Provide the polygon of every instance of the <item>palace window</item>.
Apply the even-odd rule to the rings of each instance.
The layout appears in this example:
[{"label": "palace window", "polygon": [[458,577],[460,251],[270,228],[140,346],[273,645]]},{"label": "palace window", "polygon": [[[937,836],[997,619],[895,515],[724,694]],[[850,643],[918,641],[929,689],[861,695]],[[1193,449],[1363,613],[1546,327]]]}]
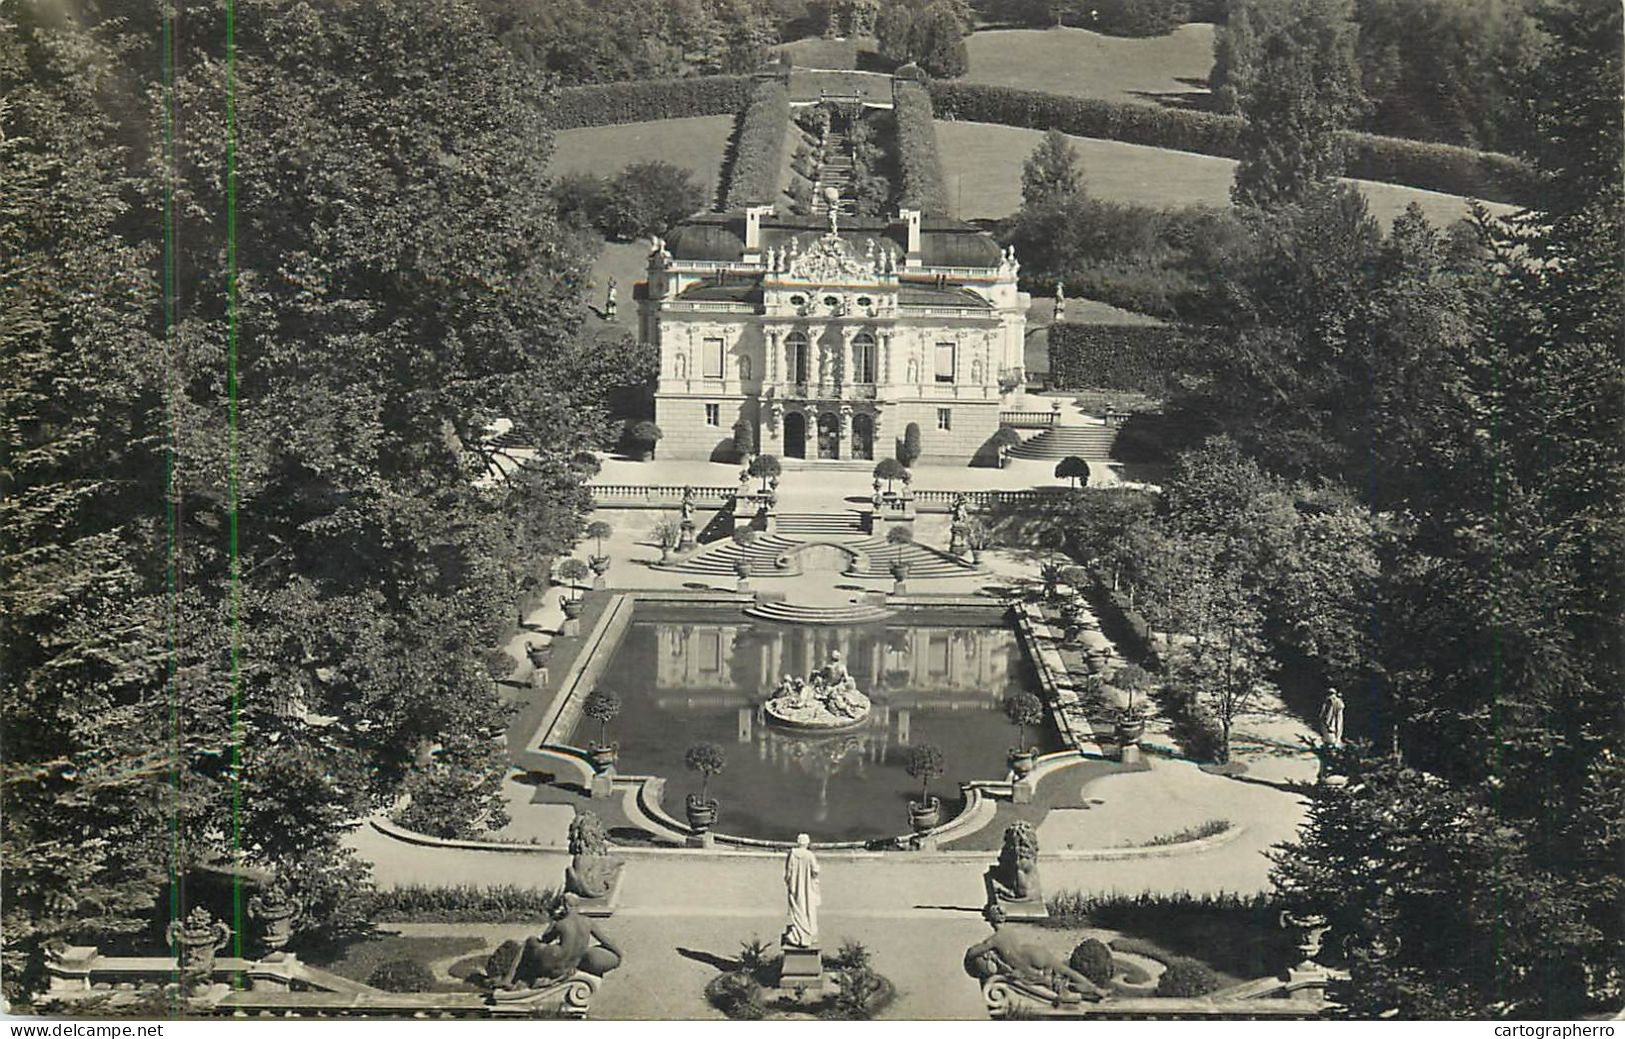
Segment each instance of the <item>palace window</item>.
[{"label": "palace window", "polygon": [[720,426],[720,404],[705,404],[705,412],[706,424],[709,426]]},{"label": "palace window", "polygon": [[788,357],[790,381],[796,383],[806,383],[808,379],[810,345],[807,336],[800,332],[792,332],[786,338],[786,346]]},{"label": "palace window", "polygon": [[952,412],[950,408],[937,408],[937,426],[938,430],[945,431],[951,430]]},{"label": "palace window", "polygon": [[703,341],[702,362],[702,377],[710,379],[722,379],[723,372],[724,341],[720,338],[707,338]]},{"label": "palace window", "polygon": [[938,342],[935,348],[935,383],[951,383],[955,381],[955,344],[951,342]]},{"label": "palace window", "polygon": [[860,333],[853,339],[853,382],[860,384],[871,384],[877,382],[876,345],[874,338],[866,333]]}]

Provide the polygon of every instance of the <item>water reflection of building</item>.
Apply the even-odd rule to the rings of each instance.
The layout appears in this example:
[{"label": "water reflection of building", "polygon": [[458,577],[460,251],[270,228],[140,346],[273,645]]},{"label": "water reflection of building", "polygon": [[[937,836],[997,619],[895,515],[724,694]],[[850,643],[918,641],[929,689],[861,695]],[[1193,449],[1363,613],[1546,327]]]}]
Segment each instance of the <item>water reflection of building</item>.
[{"label": "water reflection of building", "polygon": [[907,745],[909,732],[909,710],[874,705],[862,729],[852,732],[821,736],[783,731],[767,721],[760,705],[738,707],[737,743],[754,745],[759,759],[786,773],[800,773],[818,781],[816,821],[823,822],[828,816],[828,786],[833,778],[842,775],[859,780],[865,778],[868,767],[883,762],[889,747]]},{"label": "water reflection of building", "polygon": [[1001,628],[953,627],[848,628],[818,627],[784,628],[743,624],[660,624],[656,625],[656,689],[663,692],[710,693],[703,702],[740,706],[757,702],[784,675],[803,676],[827,662],[830,652],[838,649],[863,690],[879,703],[894,706],[997,706],[1007,694],[1020,653],[1009,631]]}]

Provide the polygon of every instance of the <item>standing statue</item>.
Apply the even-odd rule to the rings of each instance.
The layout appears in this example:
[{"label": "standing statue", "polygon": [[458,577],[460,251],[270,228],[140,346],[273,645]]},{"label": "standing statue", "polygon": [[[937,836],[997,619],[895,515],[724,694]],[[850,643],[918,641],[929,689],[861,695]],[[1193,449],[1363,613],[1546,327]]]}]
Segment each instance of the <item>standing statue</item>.
[{"label": "standing statue", "polygon": [[578,811],[568,829],[568,847],[572,858],[565,871],[564,888],[566,892],[585,898],[604,898],[610,894],[624,865],[623,860],[609,857],[607,833],[603,824],[596,814],[590,811]]},{"label": "standing statue", "polygon": [[610,277],[607,284],[604,314],[606,320],[613,320],[616,315],[618,301],[617,296],[617,283],[615,278]]},{"label": "standing statue", "polygon": [[685,486],[682,491],[680,507],[682,522],[692,523],[695,506],[695,494],[692,486]]},{"label": "standing statue", "polygon": [[817,944],[817,910],[820,903],[819,878],[819,864],[810,847],[810,835],[798,834],[796,846],[787,853],[784,870],[789,920],[788,925],[781,938],[781,945],[787,948],[815,948]]},{"label": "standing statue", "polygon": [[526,938],[523,944],[513,940],[505,941],[487,960],[485,976],[494,989],[509,989],[524,987],[539,988],[567,979],[578,970],[601,977],[622,964],[622,955],[618,947],[578,910],[577,895],[563,894],[550,913],[550,924],[541,934]]},{"label": "standing statue", "polygon": [[1323,740],[1332,747],[1341,747],[1343,738],[1344,714],[1344,701],[1335,689],[1329,693],[1324,702],[1319,717],[1319,728]]},{"label": "standing statue", "polygon": [[1057,281],[1056,285],[1054,311],[1054,321],[1058,323],[1066,321],[1066,314],[1067,300],[1062,282]]},{"label": "standing statue", "polygon": [[1049,989],[1060,1002],[1099,1001],[1107,994],[1083,975],[1075,970],[1060,956],[1040,946],[1021,942],[1010,931],[1000,930],[1006,919],[1005,912],[995,904],[984,908],[983,917],[993,929],[993,935],[966,950],[963,962],[968,975],[983,981],[998,974]]},{"label": "standing statue", "polygon": [[1037,868],[1038,842],[1035,828],[1030,822],[1018,821],[1006,828],[998,861],[984,873],[989,906],[996,906],[1001,902],[1025,902],[1042,899]]},{"label": "standing statue", "polygon": [[951,525],[957,527],[961,527],[967,523],[969,518],[969,505],[968,498],[964,493],[960,493],[955,496],[952,504]]}]

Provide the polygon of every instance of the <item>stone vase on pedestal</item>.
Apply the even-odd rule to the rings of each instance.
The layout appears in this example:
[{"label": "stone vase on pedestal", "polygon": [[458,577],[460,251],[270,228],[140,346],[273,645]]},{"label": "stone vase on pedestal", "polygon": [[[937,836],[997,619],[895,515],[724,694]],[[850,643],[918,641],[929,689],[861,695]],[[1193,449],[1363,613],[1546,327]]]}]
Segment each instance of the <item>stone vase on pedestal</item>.
[{"label": "stone vase on pedestal", "polygon": [[216,955],[229,941],[233,932],[227,925],[214,919],[206,908],[198,906],[183,920],[173,920],[166,931],[166,938],[177,950],[177,960],[183,991],[188,995],[200,995],[209,988]]}]

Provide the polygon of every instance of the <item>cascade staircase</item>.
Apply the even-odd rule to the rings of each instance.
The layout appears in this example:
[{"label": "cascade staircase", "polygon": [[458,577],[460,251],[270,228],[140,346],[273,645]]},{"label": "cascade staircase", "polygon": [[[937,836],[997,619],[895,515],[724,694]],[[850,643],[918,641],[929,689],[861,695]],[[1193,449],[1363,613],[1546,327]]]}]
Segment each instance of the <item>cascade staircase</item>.
[{"label": "cascade staircase", "polygon": [[873,536],[854,543],[852,547],[863,553],[866,563],[849,571],[849,576],[873,579],[891,579],[891,566],[900,557],[909,567],[907,580],[960,577],[979,572],[979,568],[939,550],[913,542],[900,546],[888,544],[883,536]]},{"label": "cascade staircase", "polygon": [[757,602],[745,608],[744,613],[750,616],[783,623],[834,625],[852,625],[878,622],[893,616],[894,611],[871,603],[855,602],[845,604],[817,605],[780,600],[766,600]]}]

